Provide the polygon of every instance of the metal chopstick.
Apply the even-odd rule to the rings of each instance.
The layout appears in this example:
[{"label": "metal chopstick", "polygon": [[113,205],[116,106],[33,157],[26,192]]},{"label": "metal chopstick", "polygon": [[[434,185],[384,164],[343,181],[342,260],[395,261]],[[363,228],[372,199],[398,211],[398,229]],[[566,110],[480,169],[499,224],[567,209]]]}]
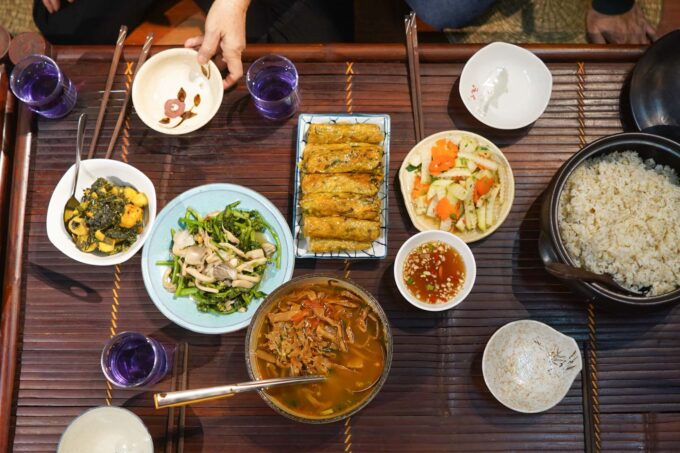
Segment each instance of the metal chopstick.
[{"label": "metal chopstick", "polygon": [[[119,114],[115,128],[107,149],[105,158],[109,160],[116,142],[123,122],[126,115],[127,108],[131,94],[132,88],[132,83],[126,93],[123,105]],[[133,84],[134,80],[140,68],[144,63],[150,51],[153,40],[153,34],[151,31],[147,36],[141,52],[138,59],[132,79]]]},{"label": "metal chopstick", "polygon": [[116,71],[122,52],[128,29],[124,24],[120,28],[118,37],[114,53],[100,106],[88,154],[88,159],[93,158],[102,124]]}]

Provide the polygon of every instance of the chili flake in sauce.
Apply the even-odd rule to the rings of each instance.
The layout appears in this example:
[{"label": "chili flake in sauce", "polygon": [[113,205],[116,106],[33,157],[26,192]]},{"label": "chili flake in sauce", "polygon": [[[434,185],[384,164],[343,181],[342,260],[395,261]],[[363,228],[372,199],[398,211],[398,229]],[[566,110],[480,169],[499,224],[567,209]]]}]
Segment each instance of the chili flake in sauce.
[{"label": "chili flake in sauce", "polygon": [[465,278],[465,267],[462,257],[453,247],[441,241],[432,241],[420,245],[411,251],[404,262],[403,273],[404,282],[413,296],[424,303],[445,303],[452,299],[462,288]]}]

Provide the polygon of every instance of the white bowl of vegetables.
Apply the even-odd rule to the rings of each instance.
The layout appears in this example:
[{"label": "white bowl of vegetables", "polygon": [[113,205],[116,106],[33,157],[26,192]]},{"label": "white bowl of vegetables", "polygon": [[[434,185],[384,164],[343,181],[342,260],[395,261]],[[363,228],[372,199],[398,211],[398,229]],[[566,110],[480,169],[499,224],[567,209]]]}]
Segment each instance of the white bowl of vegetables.
[{"label": "white bowl of vegetables", "polygon": [[409,215],[415,227],[421,231],[440,230],[454,233],[466,242],[474,242],[491,234],[503,223],[510,211],[514,198],[514,177],[508,161],[500,149],[487,139],[474,133],[462,131],[444,131],[425,138],[410,151],[404,160],[399,175],[401,188]]},{"label": "white bowl of vegetables", "polygon": [[[53,192],[47,209],[46,224],[48,239],[60,251],[70,258],[88,265],[107,266],[120,264],[132,258],[145,242],[154,223],[156,215],[156,195],[153,183],[144,173],[129,164],[111,159],[89,159],[81,162],[79,177],[75,196],[81,203],[75,211],[65,209],[65,205],[71,194],[75,171],[75,165],[71,166],[58,183]],[[102,183],[101,178],[106,181],[106,187],[99,187]],[[91,201],[97,199],[97,204]]]}]

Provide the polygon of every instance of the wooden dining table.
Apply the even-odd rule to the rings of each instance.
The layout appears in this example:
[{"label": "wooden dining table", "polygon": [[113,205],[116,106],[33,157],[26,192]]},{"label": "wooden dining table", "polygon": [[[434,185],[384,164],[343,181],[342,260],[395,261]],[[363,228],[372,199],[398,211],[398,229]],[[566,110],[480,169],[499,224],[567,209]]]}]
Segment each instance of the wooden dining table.
[{"label": "wooden dining table", "polygon": [[[245,64],[266,53],[282,53],[294,62],[300,74],[301,113],[385,113],[391,116],[388,258],[381,260],[296,260],[295,275],[321,272],[350,278],[374,294],[388,315],[394,338],[394,354],[389,378],[378,396],[362,411],[339,423],[319,425],[300,424],[277,414],[255,393],[168,410],[154,410],[152,392],[246,382],[244,330],[224,335],[199,335],[173,324],[158,311],[144,289],[139,253],[127,262],[111,267],[86,266],[64,256],[48,241],[45,221],[48,202],[57,182],[72,163],[79,113],[96,118],[113,51],[110,47],[55,47],[57,62],[79,89],[76,108],[60,121],[36,117],[22,105],[10,115],[8,172],[0,174],[0,193],[10,194],[1,207],[4,243],[0,364],[0,451],[30,452],[55,451],[60,435],[73,418],[94,406],[123,406],[140,416],[150,431],[157,452],[288,451],[366,452],[503,451],[680,451],[680,310],[676,307],[634,312],[602,307],[575,294],[544,270],[537,248],[541,195],[559,166],[585,144],[606,135],[631,129],[626,83],[644,48],[627,46],[533,45],[526,46],[545,61],[553,76],[552,98],[544,114],[532,126],[512,131],[493,130],[479,123],[467,112],[458,93],[458,79],[464,64],[480,46],[432,44],[420,45],[420,74],[425,135],[455,129],[476,132],[496,143],[506,155],[513,169],[517,191],[510,215],[494,235],[470,245],[477,261],[477,280],[469,297],[456,309],[435,313],[417,310],[400,296],[393,278],[393,262],[400,245],[416,231],[407,214],[396,176],[403,158],[416,143],[405,45],[250,45],[244,55]],[[159,209],[186,190],[206,183],[227,182],[250,187],[270,199],[291,223],[297,117],[277,123],[262,118],[255,109],[243,82],[225,94],[219,113],[204,127],[184,136],[161,135],[145,126],[131,107],[112,156],[142,170],[155,184]],[[562,402],[542,414],[517,414],[494,399],[483,381],[481,363],[484,346],[497,328],[517,319],[537,319],[578,340],[585,366]],[[167,378],[150,389],[122,390],[108,384],[100,368],[101,349],[112,334],[135,330],[159,339],[172,350],[173,369]],[[115,79],[96,154],[102,157],[133,74],[139,47],[126,48]],[[0,77],[0,102],[7,98],[7,87]],[[85,142],[88,146],[94,121],[90,121]]]}]

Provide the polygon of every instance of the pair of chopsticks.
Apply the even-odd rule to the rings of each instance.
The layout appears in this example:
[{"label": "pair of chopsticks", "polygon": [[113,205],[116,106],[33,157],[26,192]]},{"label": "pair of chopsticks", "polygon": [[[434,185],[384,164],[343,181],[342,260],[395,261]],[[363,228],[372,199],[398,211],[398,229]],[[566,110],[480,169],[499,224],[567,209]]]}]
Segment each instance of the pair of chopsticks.
[{"label": "pair of chopsticks", "polygon": [[409,68],[409,78],[412,108],[413,113],[416,141],[422,141],[424,134],[424,127],[422,107],[419,62],[418,44],[416,20],[416,15],[413,11],[404,18],[407,50],[407,56]]},{"label": "pair of chopsticks", "polygon": [[[120,29],[104,92],[100,106],[94,131],[88,154],[88,159],[94,158],[96,147],[104,117],[117,67],[123,50],[124,44],[128,29],[125,25],[121,25]],[[127,110],[131,93],[132,83],[126,91],[123,105],[121,109],[105,155],[106,160],[110,158],[119,135]],[[132,79],[133,82],[141,66],[142,66],[149,54],[153,40],[153,33],[149,32],[147,35],[136,65]]]}]

